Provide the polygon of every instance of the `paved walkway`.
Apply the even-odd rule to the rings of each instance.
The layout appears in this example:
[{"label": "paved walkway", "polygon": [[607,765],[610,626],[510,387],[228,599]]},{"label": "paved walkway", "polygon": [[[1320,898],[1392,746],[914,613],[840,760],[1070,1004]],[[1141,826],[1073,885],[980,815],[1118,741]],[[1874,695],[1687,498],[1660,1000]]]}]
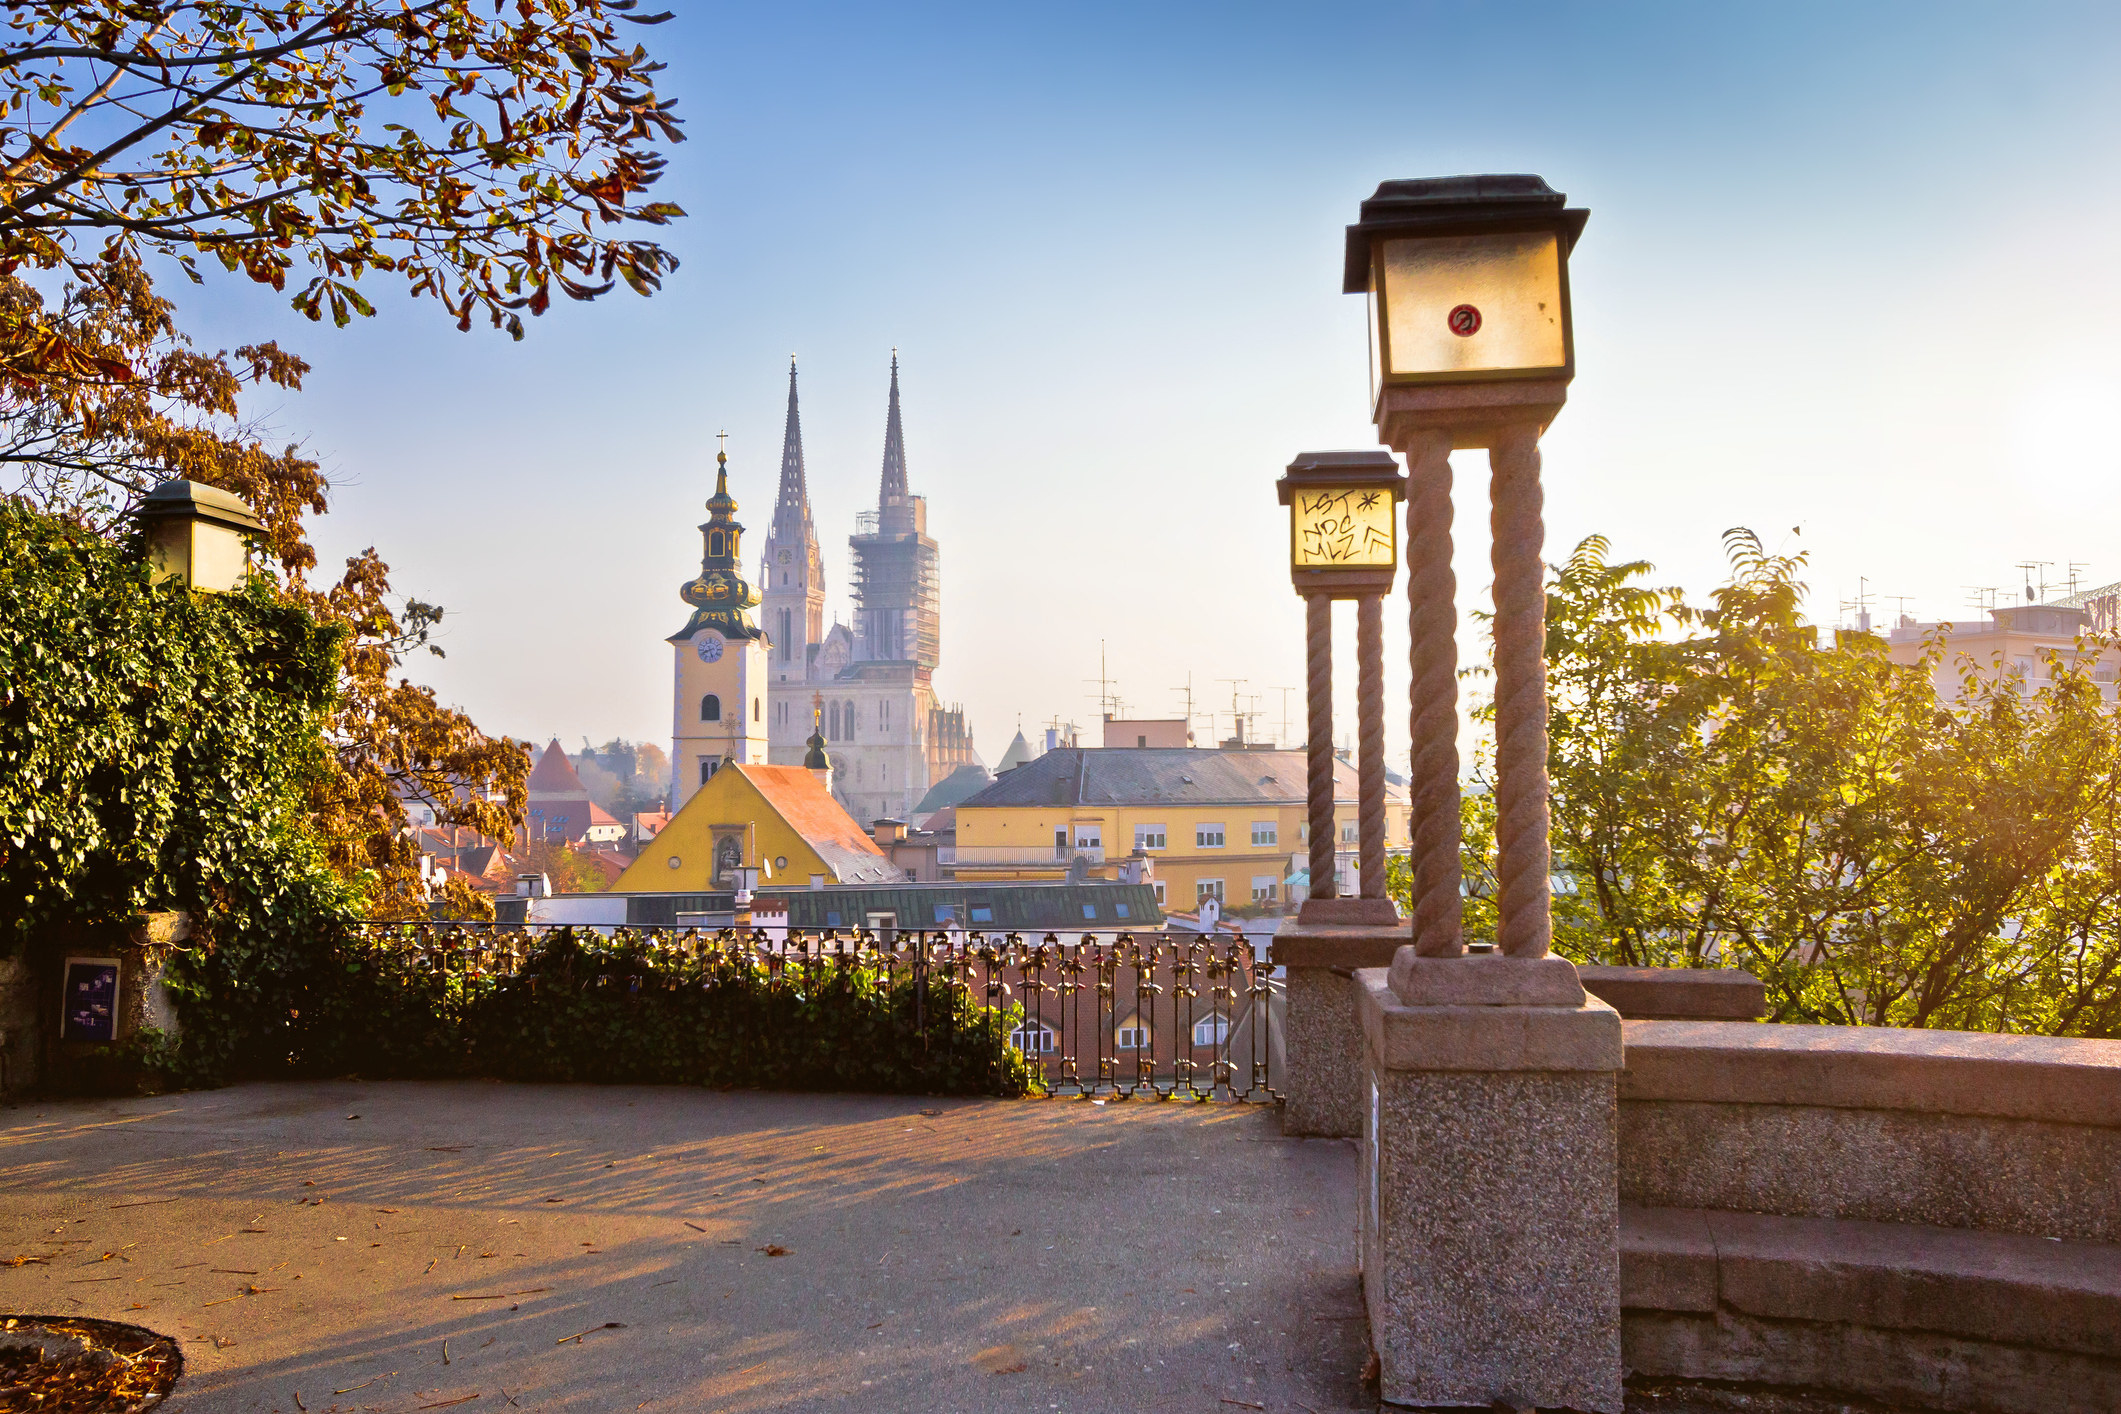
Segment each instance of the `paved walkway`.
[{"label": "paved walkway", "polygon": [[1232,1106],[930,1100],[641,1088],[336,1082],[262,1085],[147,1099],[35,1103],[0,1109],[0,1310],[127,1319],[182,1338],[189,1370],[166,1409],[190,1411],[682,1410],[1340,1411],[1363,1408],[1350,1144],[1282,1139],[1272,1113]]}]

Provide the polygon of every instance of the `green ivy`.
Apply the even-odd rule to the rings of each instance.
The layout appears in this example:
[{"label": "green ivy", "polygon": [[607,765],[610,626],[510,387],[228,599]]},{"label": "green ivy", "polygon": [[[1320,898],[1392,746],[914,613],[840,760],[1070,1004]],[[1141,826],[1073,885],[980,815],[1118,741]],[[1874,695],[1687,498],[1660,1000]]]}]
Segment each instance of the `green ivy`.
[{"label": "green ivy", "polygon": [[311,968],[288,1037],[293,1073],[398,1077],[477,1075],[524,1081],[666,1084],[901,1093],[1022,1095],[1037,1087],[1033,1067],[1004,1040],[1021,1019],[1020,1006],[986,1010],[964,981],[933,973],[921,983],[884,967],[874,953],[791,963],[781,970],[724,937],[695,952],[656,946],[649,935],[559,928],[542,937],[511,976],[482,971],[468,949],[440,954],[407,946],[405,930],[381,928],[349,938]]},{"label": "green ivy", "polygon": [[203,1083],[285,1059],[281,1043],[291,984],[308,953],[358,916],[359,896],[326,868],[304,812],[307,788],[324,765],[324,723],[335,689],[340,633],[281,599],[263,576],[231,595],[194,595],[178,583],[151,584],[138,537],[111,540],[7,498],[0,501],[0,954],[15,954],[39,937],[120,932],[140,913],[183,909],[194,919],[194,936],[166,970],[184,1027],[181,1043],[150,1037],[134,1047],[181,1084]]}]

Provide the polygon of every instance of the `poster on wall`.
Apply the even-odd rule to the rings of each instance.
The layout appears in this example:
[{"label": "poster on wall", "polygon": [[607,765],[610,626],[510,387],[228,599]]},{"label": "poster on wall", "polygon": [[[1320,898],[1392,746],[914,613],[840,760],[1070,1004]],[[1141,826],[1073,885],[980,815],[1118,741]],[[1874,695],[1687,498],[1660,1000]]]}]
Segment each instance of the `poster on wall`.
[{"label": "poster on wall", "polygon": [[109,1042],[115,1039],[120,967],[118,959],[70,958],[65,959],[65,978],[61,1037],[63,1041]]}]

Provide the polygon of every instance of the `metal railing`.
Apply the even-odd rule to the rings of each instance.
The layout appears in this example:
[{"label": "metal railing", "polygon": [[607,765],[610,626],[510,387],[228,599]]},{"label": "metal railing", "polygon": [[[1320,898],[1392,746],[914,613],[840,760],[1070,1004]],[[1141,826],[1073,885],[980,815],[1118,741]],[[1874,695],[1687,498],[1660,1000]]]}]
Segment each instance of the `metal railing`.
[{"label": "metal railing", "polygon": [[[1034,1091],[1049,1096],[1278,1102],[1283,989],[1260,945],[1237,935],[1168,931],[1063,937],[952,931],[649,928],[527,924],[389,923],[361,927],[359,939],[448,984],[449,995],[560,982],[547,962],[558,944],[592,943],[587,966],[564,970],[564,986],[637,995],[645,988],[709,987],[741,972],[769,991],[808,997],[857,972],[881,993],[910,1001],[910,1023],[926,1042],[1014,1051],[1034,1069]],[[960,1016],[969,1005],[978,1025],[936,1024]]]}]

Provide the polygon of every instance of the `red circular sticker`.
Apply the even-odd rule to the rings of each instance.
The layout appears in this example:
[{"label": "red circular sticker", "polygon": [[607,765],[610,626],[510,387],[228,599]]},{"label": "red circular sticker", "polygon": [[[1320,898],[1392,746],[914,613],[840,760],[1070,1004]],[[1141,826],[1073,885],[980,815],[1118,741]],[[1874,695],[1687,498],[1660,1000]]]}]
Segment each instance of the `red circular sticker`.
[{"label": "red circular sticker", "polygon": [[1447,325],[1453,333],[1461,337],[1468,337],[1480,330],[1482,319],[1479,309],[1470,304],[1460,304],[1449,311],[1447,318]]}]

